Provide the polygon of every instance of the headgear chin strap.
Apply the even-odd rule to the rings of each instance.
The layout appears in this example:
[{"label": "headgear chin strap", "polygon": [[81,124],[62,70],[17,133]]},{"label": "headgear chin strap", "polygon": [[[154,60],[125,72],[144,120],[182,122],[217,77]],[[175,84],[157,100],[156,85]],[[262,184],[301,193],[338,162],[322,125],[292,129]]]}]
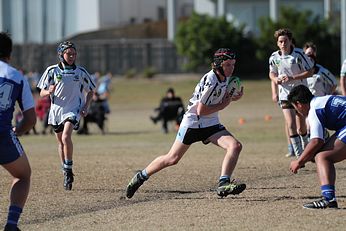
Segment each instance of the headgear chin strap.
[{"label": "headgear chin strap", "polygon": [[214,68],[219,71],[223,76],[224,74],[222,66],[222,62],[229,59],[235,59],[236,57],[236,56],[235,52],[231,51],[231,49],[227,48],[219,48],[214,54],[213,60]]},{"label": "headgear chin strap", "polygon": [[74,44],[72,42],[68,41],[63,41],[65,42],[60,43],[57,49],[57,50],[59,61],[65,63],[63,64],[67,64],[63,57],[64,51],[69,48],[74,48],[72,49],[76,50],[76,48]]}]

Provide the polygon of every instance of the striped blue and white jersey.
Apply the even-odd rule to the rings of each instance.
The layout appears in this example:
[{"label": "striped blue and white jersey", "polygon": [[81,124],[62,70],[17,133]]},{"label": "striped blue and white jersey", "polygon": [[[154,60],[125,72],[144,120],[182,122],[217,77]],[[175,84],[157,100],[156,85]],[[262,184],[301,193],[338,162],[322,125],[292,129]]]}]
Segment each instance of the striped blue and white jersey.
[{"label": "striped blue and white jersey", "polygon": [[340,76],[346,77],[346,59],[345,59],[342,65],[340,73]]},{"label": "striped blue and white jersey", "polygon": [[[272,53],[269,59],[269,66],[270,72],[274,73],[279,77],[284,75],[289,76],[296,75],[309,70],[313,68],[313,64],[311,60],[304,53],[302,49],[298,48],[294,48],[289,55],[283,55],[280,50]],[[279,100],[287,100],[287,97],[292,88],[299,85],[303,85],[307,86],[307,82],[306,78],[301,80],[292,80],[286,83],[280,84],[278,85],[279,93]]]},{"label": "striped blue and white jersey", "polygon": [[327,95],[327,96],[318,97],[314,97],[310,103],[310,108],[308,116],[308,120],[310,125],[310,138],[317,138],[324,139],[324,128],[331,130],[338,131],[346,126],[346,97],[344,96]]},{"label": "striped blue and white jersey", "polygon": [[203,76],[195,88],[194,92],[188,103],[187,110],[185,114],[182,122],[180,126],[187,126],[191,128],[202,128],[211,126],[221,123],[219,122],[218,111],[208,115],[200,116],[197,115],[197,107],[199,102],[205,105],[213,105],[217,104],[221,102],[227,89],[227,84],[228,78],[224,81],[219,80],[219,79],[212,69]]},{"label": "striped blue and white jersey", "polygon": [[333,94],[333,89],[335,89],[337,85],[337,81],[334,75],[328,70],[322,66],[318,64],[316,64],[314,72],[315,72],[313,76],[308,78],[307,77],[308,86],[310,90],[314,96],[322,96],[329,95]]},{"label": "striped blue and white jersey", "polygon": [[43,74],[37,86],[38,88],[48,90],[49,86],[56,84],[55,92],[51,96],[51,106],[48,120],[48,124],[55,125],[59,125],[63,122],[68,118],[72,118],[78,121],[80,120],[80,109],[84,106],[86,97],[86,93],[95,89],[95,85],[91,78],[89,74],[84,68],[79,66],[75,66],[71,69],[65,69],[59,64],[55,64],[47,68]]},{"label": "striped blue and white jersey", "polygon": [[25,111],[29,109],[34,108],[35,105],[32,93],[29,85],[27,81],[21,73],[7,63],[0,60],[0,132],[7,131],[12,129],[12,120],[15,107],[15,104],[17,101],[21,111]]}]

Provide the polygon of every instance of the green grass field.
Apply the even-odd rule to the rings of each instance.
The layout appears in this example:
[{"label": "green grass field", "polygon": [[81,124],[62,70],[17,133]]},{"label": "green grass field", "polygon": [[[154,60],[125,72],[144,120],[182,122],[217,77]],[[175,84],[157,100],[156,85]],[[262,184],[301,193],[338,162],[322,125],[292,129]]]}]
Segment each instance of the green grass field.
[{"label": "green grass field", "polygon": [[[286,158],[286,141],[283,128],[283,119],[280,109],[271,101],[270,80],[248,81],[243,82],[245,93],[242,99],[229,105],[220,115],[222,123],[243,143],[243,150],[233,176],[247,183],[247,189],[240,195],[219,199],[215,191],[221,167],[224,151],[212,145],[194,144],[178,165],[166,169],[151,177],[130,200],[125,198],[125,188],[135,171],[143,168],[154,158],[167,152],[175,138],[175,132],[172,125],[170,134],[162,134],[159,123],[155,125],[148,119],[168,87],[174,87],[178,95],[187,103],[200,76],[194,75],[164,77],[157,77],[151,80],[114,78],[111,100],[111,113],[107,122],[107,134],[102,136],[95,124],[90,127],[92,135],[86,136],[73,135],[75,184],[72,191],[65,191],[62,186],[63,177],[58,158],[56,141],[54,135],[28,135],[20,138],[30,160],[32,171],[32,188],[19,225],[22,230],[174,230],[314,230],[318,231],[333,230],[345,230],[346,183],[343,179],[346,175],[345,162],[337,164],[337,193],[340,209],[336,210],[313,211],[302,208],[302,204],[319,197],[320,191],[314,164],[310,163],[296,175],[291,174],[288,170],[290,160]],[[11,178],[3,168],[0,172],[0,220],[5,223],[7,214],[8,196]],[[239,117],[245,119],[245,124],[238,124]],[[263,120],[267,114],[273,118],[269,121]]]}]

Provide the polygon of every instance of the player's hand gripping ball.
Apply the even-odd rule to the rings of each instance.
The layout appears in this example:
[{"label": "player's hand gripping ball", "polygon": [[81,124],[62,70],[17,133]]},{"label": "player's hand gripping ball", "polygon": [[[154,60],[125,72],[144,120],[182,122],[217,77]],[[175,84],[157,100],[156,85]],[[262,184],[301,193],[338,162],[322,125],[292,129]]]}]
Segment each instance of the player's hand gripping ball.
[{"label": "player's hand gripping ball", "polygon": [[242,90],[242,85],[239,77],[233,76],[229,78],[227,86],[227,90],[230,96],[231,97],[239,95],[239,94]]}]

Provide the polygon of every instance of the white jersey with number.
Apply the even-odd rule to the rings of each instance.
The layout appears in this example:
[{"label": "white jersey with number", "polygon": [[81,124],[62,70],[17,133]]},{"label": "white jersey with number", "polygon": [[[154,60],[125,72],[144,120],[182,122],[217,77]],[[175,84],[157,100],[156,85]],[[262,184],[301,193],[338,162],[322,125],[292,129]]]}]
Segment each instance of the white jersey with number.
[{"label": "white jersey with number", "polygon": [[307,77],[308,86],[310,90],[314,96],[320,96],[329,95],[333,94],[333,89],[335,89],[337,85],[337,81],[334,75],[328,70],[322,66],[318,64],[316,64],[315,68],[315,72],[313,76],[308,78]]},{"label": "white jersey with number", "polygon": [[[312,61],[304,54],[303,50],[298,48],[294,48],[290,54],[286,55],[281,54],[281,51],[277,51],[273,53],[269,59],[269,66],[270,72],[276,73],[278,77],[284,75],[289,76],[293,76],[309,70],[313,67]],[[307,82],[306,78],[301,80],[292,80],[286,83],[280,84],[278,85],[279,93],[279,100],[287,100],[287,97],[292,88],[299,85],[303,85],[307,86]]]},{"label": "white jersey with number", "polygon": [[73,69],[63,69],[61,65],[57,64],[49,67],[46,70],[43,74],[37,86],[38,88],[48,90],[49,86],[56,84],[55,92],[51,96],[51,106],[48,120],[48,124],[55,125],[59,125],[64,122],[68,118],[72,118],[78,121],[80,120],[80,109],[84,106],[86,97],[86,93],[96,88],[88,72],[83,68],[75,65]]},{"label": "white jersey with number", "polygon": [[346,77],[346,59],[345,59],[342,65],[341,69],[340,76]]},{"label": "white jersey with number", "polygon": [[17,101],[21,111],[25,111],[29,109],[34,108],[35,105],[32,93],[29,85],[27,81],[21,73],[7,63],[0,60],[0,132],[7,131],[12,128],[12,124],[11,124],[15,107],[15,104]]},{"label": "white jersey with number", "polygon": [[182,121],[180,126],[186,126],[192,128],[203,128],[215,125],[221,123],[219,122],[218,111],[208,115],[198,116],[197,113],[197,107],[199,103],[206,105],[212,105],[217,104],[221,102],[225,93],[227,89],[227,84],[228,78],[224,81],[219,80],[219,79],[212,69],[211,71],[203,76],[195,88],[194,92],[188,103],[187,110]]}]

